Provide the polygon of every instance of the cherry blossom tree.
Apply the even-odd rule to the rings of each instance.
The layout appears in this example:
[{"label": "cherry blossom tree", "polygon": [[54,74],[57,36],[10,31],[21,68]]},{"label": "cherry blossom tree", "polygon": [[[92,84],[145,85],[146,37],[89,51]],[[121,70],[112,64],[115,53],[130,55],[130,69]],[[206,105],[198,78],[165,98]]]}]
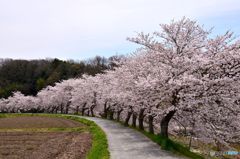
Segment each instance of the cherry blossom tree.
[{"label": "cherry blossom tree", "polygon": [[[211,117],[210,113],[206,113],[208,110],[212,109],[212,114],[220,109],[220,104],[224,105],[226,109],[222,112],[227,112],[230,106],[236,108],[231,110],[236,114],[228,114],[228,118],[231,120],[238,117],[236,115],[239,109],[239,104],[232,104],[239,100],[234,98],[234,96],[238,96],[239,92],[238,93],[239,65],[239,42],[235,42],[229,43],[232,34],[227,32],[225,35],[216,37],[215,39],[209,39],[208,36],[211,31],[206,31],[194,21],[184,18],[178,22],[173,21],[170,25],[166,24],[161,25],[161,32],[154,32],[153,35],[140,33],[137,38],[129,38],[129,40],[144,46],[145,53],[141,53],[142,60],[138,60],[142,67],[138,67],[137,72],[142,68],[142,70],[149,68],[149,71],[141,71],[145,73],[145,77],[138,74],[138,79],[137,83],[144,83],[142,89],[147,88],[149,82],[152,89],[145,89],[151,97],[156,96],[156,100],[152,100],[158,103],[156,108],[160,109],[159,116],[161,119],[160,125],[161,129],[161,135],[168,138],[168,126],[170,121],[177,111],[188,111],[199,110],[198,115],[202,115],[201,109],[206,111],[204,117]],[[216,98],[222,97],[222,101],[217,100],[217,104],[215,108],[213,106],[213,100],[216,104]],[[196,102],[196,96],[201,100],[201,104]],[[211,93],[210,88],[214,92],[215,96],[209,96]],[[223,120],[224,116],[223,114],[218,116]],[[216,77],[214,78],[209,77],[210,73],[214,76]],[[200,86],[209,86],[209,89],[204,88]],[[200,105],[204,105],[203,109],[198,107]],[[200,73],[199,70],[206,71]],[[209,121],[210,126],[213,121]],[[227,69],[232,72],[226,72]],[[207,95],[204,98],[203,93]],[[231,76],[231,81],[228,77]],[[225,72],[222,74],[219,72]],[[237,128],[235,124],[234,128]]]},{"label": "cherry blossom tree", "polygon": [[52,113],[73,113],[92,116],[99,116],[113,120],[123,121],[127,126],[131,120],[133,128],[137,126],[143,130],[148,123],[149,132],[154,133],[154,127],[159,127],[161,136],[168,138],[170,129],[169,128],[170,123],[174,124],[178,124],[185,127],[185,131],[191,131],[190,135],[201,139],[223,144],[229,147],[229,143],[239,142],[240,138],[240,41],[233,38],[232,32],[226,32],[226,34],[212,38],[209,36],[212,30],[206,30],[195,21],[185,18],[178,21],[173,21],[169,24],[160,24],[160,30],[150,34],[139,33],[137,37],[127,39],[142,46],[131,55],[114,61],[114,67],[102,74],[98,74],[94,76],[84,75],[81,78],[65,80],[57,83],[53,86],[49,86],[40,91],[36,97],[29,96],[25,96],[19,92],[15,92],[12,96],[7,99],[0,99],[0,112],[26,112],[30,111]]}]

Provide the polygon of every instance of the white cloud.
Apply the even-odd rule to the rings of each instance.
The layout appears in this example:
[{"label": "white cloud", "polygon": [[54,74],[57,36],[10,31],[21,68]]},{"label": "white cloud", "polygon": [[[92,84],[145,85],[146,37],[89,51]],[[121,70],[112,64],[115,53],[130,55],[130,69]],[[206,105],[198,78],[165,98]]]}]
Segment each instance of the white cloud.
[{"label": "white cloud", "polygon": [[167,0],[169,1],[158,0],[69,0],[0,0],[0,57],[23,58],[42,58],[47,57],[74,58],[89,57],[99,53],[107,55],[114,53],[133,49],[132,44],[125,41],[126,37],[134,35],[134,31],[152,31],[157,28],[158,24],[164,22],[168,22],[173,18],[177,19],[185,16],[197,19],[199,18],[212,17],[224,15],[240,10],[240,1],[236,0],[203,0],[199,1],[193,0]]}]

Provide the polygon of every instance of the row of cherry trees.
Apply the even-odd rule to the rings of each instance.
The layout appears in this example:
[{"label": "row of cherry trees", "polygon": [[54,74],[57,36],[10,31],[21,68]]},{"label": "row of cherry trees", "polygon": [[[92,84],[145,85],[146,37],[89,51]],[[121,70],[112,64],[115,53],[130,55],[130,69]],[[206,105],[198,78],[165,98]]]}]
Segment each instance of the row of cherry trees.
[{"label": "row of cherry trees", "polygon": [[112,70],[93,76],[84,75],[82,78],[65,80],[53,86],[49,86],[39,92],[37,97],[25,96],[19,92],[15,92],[12,96],[7,99],[0,100],[0,112],[36,112],[59,113],[76,113],[84,115],[96,116],[123,121],[127,126],[131,120],[132,126],[137,126],[141,129],[145,129],[146,123],[150,132],[154,133],[155,128],[159,127],[161,136],[167,137],[171,127],[171,122],[173,125],[180,125],[193,136],[210,141],[227,145],[230,143],[235,143],[240,141],[240,41],[234,39],[232,33],[228,32],[226,34],[212,38],[210,35],[211,30],[206,30],[195,22],[183,17],[182,20],[160,25],[160,30],[151,34],[140,33],[137,37],[127,39],[133,42],[141,45],[142,47],[128,57],[116,62],[117,66]]}]

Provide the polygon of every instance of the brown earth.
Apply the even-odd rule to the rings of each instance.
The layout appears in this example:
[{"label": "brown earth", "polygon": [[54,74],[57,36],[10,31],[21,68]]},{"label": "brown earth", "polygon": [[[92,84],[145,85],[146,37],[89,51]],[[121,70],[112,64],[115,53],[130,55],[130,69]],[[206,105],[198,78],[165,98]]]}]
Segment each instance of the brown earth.
[{"label": "brown earth", "polygon": [[0,118],[0,129],[6,129],[29,128],[58,128],[77,127],[82,126],[84,125],[76,121],[60,118],[54,117],[50,117],[32,116],[27,117],[21,116],[23,117],[4,118]]},{"label": "brown earth", "polygon": [[[63,159],[84,159],[88,151],[91,147],[91,136],[89,132],[81,132],[83,133],[75,132],[6,132],[0,131],[0,159]],[[0,129],[29,128],[38,128],[69,127],[79,127],[83,126],[82,124],[74,121],[60,118],[40,117],[18,117],[16,118],[4,118],[0,119]]]}]

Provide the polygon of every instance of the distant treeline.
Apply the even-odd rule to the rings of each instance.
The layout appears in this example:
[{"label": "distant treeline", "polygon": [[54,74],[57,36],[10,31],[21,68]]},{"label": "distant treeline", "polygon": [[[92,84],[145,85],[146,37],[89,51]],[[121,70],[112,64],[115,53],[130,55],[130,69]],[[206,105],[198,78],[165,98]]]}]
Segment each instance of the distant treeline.
[{"label": "distant treeline", "polygon": [[88,60],[82,61],[76,61],[72,60],[64,61],[57,59],[32,60],[22,60],[4,59],[0,59],[0,98],[6,98],[10,96],[14,91],[20,91],[26,95],[36,95],[38,91],[47,86],[48,85],[54,85],[54,83],[69,78],[80,77],[84,74],[94,75],[98,73],[103,73],[104,70],[111,69],[116,65],[115,61],[123,57],[121,56],[113,56],[108,58],[97,56],[96,57]]}]

